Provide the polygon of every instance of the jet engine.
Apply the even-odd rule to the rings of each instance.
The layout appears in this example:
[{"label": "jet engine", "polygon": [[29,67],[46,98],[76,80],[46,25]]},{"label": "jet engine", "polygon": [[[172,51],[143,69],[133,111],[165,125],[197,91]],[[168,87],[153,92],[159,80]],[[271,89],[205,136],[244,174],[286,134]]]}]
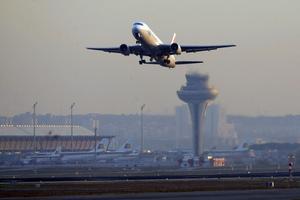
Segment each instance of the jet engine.
[{"label": "jet engine", "polygon": [[130,52],[130,51],[129,47],[125,44],[121,44],[120,46],[120,50],[123,55],[128,56],[129,56]]},{"label": "jet engine", "polygon": [[171,52],[176,54],[179,55],[180,55],[182,51],[181,50],[181,46],[180,48],[179,44],[175,43],[172,43],[170,47]]}]

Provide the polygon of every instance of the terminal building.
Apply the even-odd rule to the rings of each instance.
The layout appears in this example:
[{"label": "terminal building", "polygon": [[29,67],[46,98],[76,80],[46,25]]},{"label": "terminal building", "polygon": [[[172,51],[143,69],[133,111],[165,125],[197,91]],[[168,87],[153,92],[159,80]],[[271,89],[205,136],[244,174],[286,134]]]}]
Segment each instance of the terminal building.
[{"label": "terminal building", "polygon": [[91,149],[95,146],[95,142],[99,141],[103,138],[108,138],[111,142],[114,136],[107,136],[99,135],[95,136],[94,132],[80,126],[73,126],[73,144],[70,129],[71,129],[70,125],[36,125],[35,131],[36,135],[35,140],[37,142],[34,142],[33,129],[33,125],[0,125],[0,153],[9,152],[14,152],[23,153],[33,151],[36,147],[36,150],[41,152],[50,151],[54,151],[56,148],[61,147],[63,151],[71,151],[72,148],[74,152],[75,151],[86,151]]}]

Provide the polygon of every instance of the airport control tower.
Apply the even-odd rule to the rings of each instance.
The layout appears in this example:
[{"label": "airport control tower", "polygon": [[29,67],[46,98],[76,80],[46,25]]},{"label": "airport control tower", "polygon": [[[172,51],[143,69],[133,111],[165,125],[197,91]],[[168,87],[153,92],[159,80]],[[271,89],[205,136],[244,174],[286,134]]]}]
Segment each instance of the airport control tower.
[{"label": "airport control tower", "polygon": [[218,94],[218,90],[216,88],[208,86],[208,79],[209,79],[208,75],[205,75],[197,73],[190,74],[186,74],[186,81],[187,79],[186,85],[181,87],[177,94],[180,99],[188,104],[191,115],[193,136],[193,152],[195,157],[199,157],[203,152],[203,128],[205,111],[209,101],[214,100]]}]

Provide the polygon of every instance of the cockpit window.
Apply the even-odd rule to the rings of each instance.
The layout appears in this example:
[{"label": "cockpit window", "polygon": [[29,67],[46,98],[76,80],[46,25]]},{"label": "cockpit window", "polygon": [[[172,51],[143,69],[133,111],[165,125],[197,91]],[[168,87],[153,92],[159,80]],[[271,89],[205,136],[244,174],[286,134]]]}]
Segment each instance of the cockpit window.
[{"label": "cockpit window", "polygon": [[139,25],[143,26],[143,24],[138,22],[133,24],[135,25]]}]

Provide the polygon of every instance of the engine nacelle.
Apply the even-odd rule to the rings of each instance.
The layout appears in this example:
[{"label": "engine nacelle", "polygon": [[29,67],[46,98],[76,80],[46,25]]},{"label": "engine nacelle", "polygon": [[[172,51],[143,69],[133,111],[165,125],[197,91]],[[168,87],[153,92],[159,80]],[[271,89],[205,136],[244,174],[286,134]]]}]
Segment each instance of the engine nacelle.
[{"label": "engine nacelle", "polygon": [[180,55],[182,51],[181,52],[181,48],[180,45],[176,43],[172,43],[170,47],[171,52],[176,54],[179,55]]},{"label": "engine nacelle", "polygon": [[130,52],[130,51],[129,47],[125,44],[121,44],[120,46],[120,50],[123,55],[128,56],[129,56]]}]

